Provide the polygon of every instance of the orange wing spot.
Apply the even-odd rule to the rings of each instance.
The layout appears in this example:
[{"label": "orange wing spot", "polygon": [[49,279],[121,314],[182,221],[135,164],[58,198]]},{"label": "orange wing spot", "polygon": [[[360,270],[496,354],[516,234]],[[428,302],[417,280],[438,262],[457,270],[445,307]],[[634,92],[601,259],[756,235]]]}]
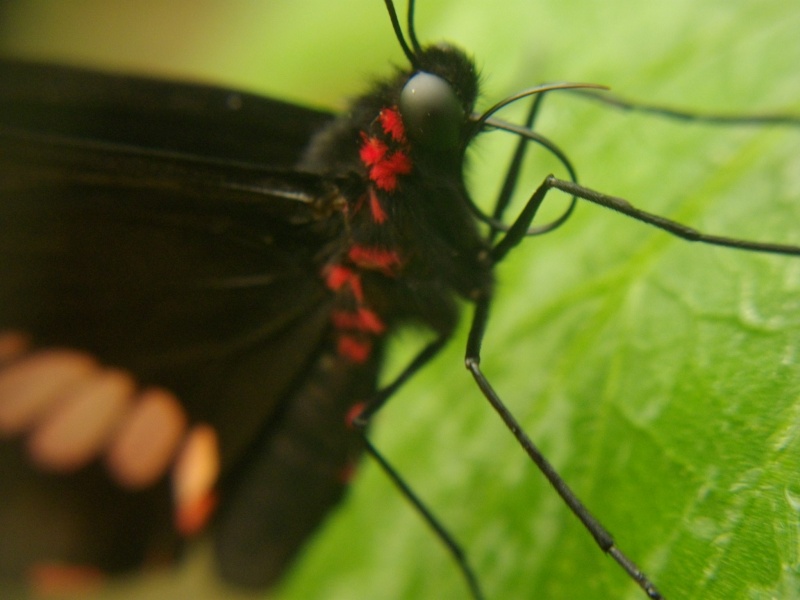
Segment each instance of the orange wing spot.
[{"label": "orange wing spot", "polygon": [[399,175],[405,175],[411,172],[412,168],[412,163],[409,157],[403,151],[398,151],[372,165],[369,174],[369,178],[374,182],[377,187],[386,191],[394,191],[397,187],[397,179]]},{"label": "orange wing spot", "polygon": [[380,334],[384,332],[386,327],[378,315],[369,309],[361,307],[355,312],[336,311],[332,313],[332,319],[334,326],[338,329],[351,329],[376,334]]},{"label": "orange wing spot", "polygon": [[186,503],[176,507],[175,520],[175,526],[178,533],[185,537],[190,537],[203,531],[210,520],[218,504],[218,497],[216,493],[212,492],[204,496],[200,497],[189,503]]},{"label": "orange wing spot", "polygon": [[401,143],[405,143],[406,139],[404,125],[400,114],[398,110],[394,108],[390,109],[385,109],[380,112],[379,119],[384,132],[390,136],[394,140]]},{"label": "orange wing spot", "polygon": [[348,252],[348,258],[361,268],[376,270],[383,272],[386,276],[395,276],[398,268],[401,264],[401,260],[397,252],[373,247],[356,246],[350,248]]},{"label": "orange wing spot", "polygon": [[337,351],[339,355],[354,363],[360,364],[365,362],[370,356],[372,348],[372,343],[367,340],[363,340],[350,336],[345,335],[338,338],[337,345]]},{"label": "orange wing spot", "polygon": [[386,213],[381,206],[380,201],[374,189],[371,186],[369,192],[370,208],[373,219],[376,223],[381,224],[385,222],[388,218]]},{"label": "orange wing spot", "polygon": [[173,467],[172,478],[173,502],[176,528],[184,537],[199,533],[209,521],[218,503],[218,499],[214,489],[218,479],[220,470],[219,443],[216,431],[210,425],[200,424],[193,427],[186,438]]},{"label": "orange wing spot", "polygon": [[37,597],[59,596],[67,594],[85,594],[96,591],[102,586],[106,579],[101,570],[95,567],[87,565],[75,565],[43,562],[32,565],[28,570],[27,577]]}]

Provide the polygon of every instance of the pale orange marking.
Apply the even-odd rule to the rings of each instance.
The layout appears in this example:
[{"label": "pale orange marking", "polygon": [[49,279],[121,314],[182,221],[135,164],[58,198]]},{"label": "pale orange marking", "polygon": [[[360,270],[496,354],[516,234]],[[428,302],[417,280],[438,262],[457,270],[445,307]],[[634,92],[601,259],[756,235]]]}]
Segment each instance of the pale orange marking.
[{"label": "pale orange marking", "polygon": [[0,371],[0,434],[11,435],[27,430],[56,404],[62,396],[74,386],[90,378],[99,368],[94,360],[86,354],[75,351],[63,350],[47,350],[34,353],[17,361]]},{"label": "pale orange marking", "polygon": [[106,462],[111,475],[121,486],[132,489],[140,489],[154,483],[164,475],[176,452],[186,431],[187,417],[177,398],[168,391],[158,388],[151,388],[143,392],[135,403],[133,408],[125,418],[109,445],[106,457]]},{"label": "pale orange marking", "polygon": [[176,529],[185,536],[194,535],[203,529],[211,517],[217,504],[217,498],[214,490],[220,470],[219,443],[215,428],[201,423],[191,429],[180,451],[173,467],[172,478],[173,499]]},{"label": "pale orange marking", "polygon": [[116,369],[107,369],[95,372],[92,377],[73,386],[34,429],[28,441],[28,449],[34,461],[44,469],[65,472],[80,468],[96,457],[102,451],[131,405],[135,384],[130,374]]}]

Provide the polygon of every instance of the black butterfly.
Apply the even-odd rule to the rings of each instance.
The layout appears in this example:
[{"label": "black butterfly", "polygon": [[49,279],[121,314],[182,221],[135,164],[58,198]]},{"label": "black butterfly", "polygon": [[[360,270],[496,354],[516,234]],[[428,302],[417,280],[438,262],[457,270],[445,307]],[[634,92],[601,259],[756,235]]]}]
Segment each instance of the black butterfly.
[{"label": "black butterfly", "polygon": [[[279,113],[286,116],[283,120],[289,127],[292,133],[298,133],[298,138],[306,139],[308,134],[303,132],[300,136],[300,128],[309,125],[314,125],[308,128],[309,133],[312,128],[316,129],[320,122],[326,119],[326,115],[318,115],[319,122],[314,121],[309,115],[308,113],[303,112],[299,123],[288,115],[290,111],[289,107],[282,106]],[[213,152],[223,152],[226,158],[241,158],[250,159],[250,155],[247,153],[253,151],[247,147],[239,148],[237,143],[237,149],[232,149],[231,146],[224,145],[220,146],[221,150],[214,149]],[[213,284],[219,280],[219,276],[216,274],[212,277],[204,277],[196,278],[193,273],[193,278],[196,282],[198,278],[201,282],[200,287],[205,290],[216,287]],[[306,182],[299,176],[293,175],[289,180],[292,190],[302,189]],[[243,268],[247,265],[244,265],[237,260],[235,265],[225,264],[219,266],[220,272],[223,272],[227,277],[230,273],[230,268]],[[280,156],[274,156],[275,161],[283,160],[286,155],[286,150],[291,145],[288,141],[284,144],[282,138],[282,143],[280,148],[278,148]],[[298,278],[305,279],[303,276],[309,272],[308,265],[303,265],[298,269],[300,273]],[[199,148],[191,148],[195,151],[199,151],[204,152],[208,151],[208,147],[205,138],[203,141],[203,146]],[[174,277],[166,276],[162,274],[159,278],[160,281],[168,280],[170,284],[174,283]],[[137,144],[142,144],[150,147],[151,142],[145,136],[141,141],[137,140]],[[131,133],[135,135],[147,135],[147,131],[143,131],[138,127]],[[283,213],[279,215],[282,229],[287,219],[287,215]],[[10,237],[8,240],[9,246],[18,247],[18,245],[14,237]],[[119,237],[116,231],[112,231],[109,235],[111,240],[117,241]],[[292,258],[289,262],[296,266],[298,265],[294,261],[297,257],[297,252],[291,252]],[[129,227],[131,222],[136,220],[126,217],[124,225],[125,227]],[[267,149],[260,149],[258,151],[264,153],[259,156],[269,155],[271,150]],[[154,248],[153,251],[160,259],[162,255],[159,249]],[[247,130],[243,133],[252,133],[249,128],[253,127],[249,124],[243,128]],[[146,229],[148,235],[154,231],[149,224]],[[240,136],[239,131],[234,131],[237,137],[243,138],[248,136],[244,135]],[[240,156],[233,153],[242,151],[244,154]],[[281,176],[281,182],[286,181],[286,176]],[[185,306],[186,302],[179,302],[179,306]],[[269,107],[274,111],[278,110],[276,106]],[[231,239],[227,237],[227,235],[231,230],[226,230],[226,239]],[[285,270],[281,268],[280,273],[285,274]],[[197,309],[202,310],[204,306],[198,306]],[[276,247],[286,248],[286,246],[277,245]],[[278,166],[277,162],[271,162],[271,164]],[[186,113],[182,111],[181,116],[186,116]],[[235,234],[232,238],[239,239]],[[693,247],[689,252],[696,251]],[[160,364],[164,364],[164,362],[159,360]],[[314,258],[309,258],[310,263]],[[137,120],[137,123],[141,123],[141,120]],[[287,161],[287,165],[291,164],[291,162]],[[265,377],[269,377],[269,375],[265,373]],[[52,330],[49,326],[47,330]],[[147,96],[151,96],[151,94],[146,94]],[[319,195],[319,192],[314,192],[318,195]],[[279,232],[275,232],[276,236]],[[293,235],[291,239],[295,239]],[[181,266],[179,262],[177,266]],[[106,279],[103,281],[111,281]],[[270,161],[273,159],[270,156]],[[241,280],[246,282],[248,280]],[[315,194],[309,194],[313,196]],[[28,308],[26,305],[24,308]],[[193,347],[197,347],[195,344]],[[298,179],[293,179],[295,177]]]}]

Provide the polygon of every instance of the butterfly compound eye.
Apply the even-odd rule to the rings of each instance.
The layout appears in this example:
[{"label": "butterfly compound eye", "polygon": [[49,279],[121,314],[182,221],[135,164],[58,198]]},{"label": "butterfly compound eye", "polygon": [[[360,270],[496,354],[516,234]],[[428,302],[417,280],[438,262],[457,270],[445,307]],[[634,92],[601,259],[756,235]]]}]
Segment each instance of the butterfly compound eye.
[{"label": "butterfly compound eye", "polygon": [[464,118],[464,111],[450,84],[440,77],[429,73],[420,72],[409,79],[401,93],[399,106],[408,135],[411,139],[432,149],[443,150],[456,147],[460,141],[460,133]]}]

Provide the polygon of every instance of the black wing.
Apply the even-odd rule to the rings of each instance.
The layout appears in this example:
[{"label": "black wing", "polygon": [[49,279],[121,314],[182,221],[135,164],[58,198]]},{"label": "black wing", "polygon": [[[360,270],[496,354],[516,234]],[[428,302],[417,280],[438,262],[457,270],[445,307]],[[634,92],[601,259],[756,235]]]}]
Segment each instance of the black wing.
[{"label": "black wing", "polygon": [[[320,278],[321,258],[341,234],[340,222],[323,211],[331,193],[322,177],[291,171],[312,133],[331,118],[328,114],[221,89],[91,73],[69,68],[0,62],[0,292],[0,327],[30,331],[36,342],[87,349],[107,363],[125,366],[145,381],[168,387],[179,395],[191,418],[214,424],[220,435],[224,477],[231,499],[223,497],[220,541],[222,569],[237,582],[260,583],[276,578],[284,563],[341,493],[338,472],[353,453],[338,413],[374,385],[374,367],[361,380],[319,366],[327,350],[330,297]],[[109,485],[99,468],[64,481],[29,471],[12,479],[20,485],[4,485],[5,507],[23,506],[33,528],[42,510],[79,521],[88,519],[79,548],[66,548],[70,560],[87,561],[111,570],[131,567],[161,533],[169,500],[163,488],[132,497]],[[0,562],[12,554],[13,570],[38,557],[36,545],[52,545],[53,531],[34,541],[29,556],[20,550],[19,539],[0,534],[11,546],[0,552]],[[311,427],[309,402],[322,403],[316,416],[337,419],[319,440],[291,441],[298,430]],[[296,471],[315,456],[325,459],[316,474]],[[2,465],[19,470],[14,447],[4,449]],[[326,379],[322,398],[308,378]],[[97,498],[117,508],[101,516]],[[0,522],[20,520],[10,507]],[[286,443],[304,447],[285,452]]]},{"label": "black wing", "polygon": [[294,167],[311,137],[334,117],[329,113],[237,91],[210,86],[170,82],[52,65],[0,59],[0,126],[78,138],[101,140],[153,150],[171,151],[205,158],[252,163],[273,169]]}]

